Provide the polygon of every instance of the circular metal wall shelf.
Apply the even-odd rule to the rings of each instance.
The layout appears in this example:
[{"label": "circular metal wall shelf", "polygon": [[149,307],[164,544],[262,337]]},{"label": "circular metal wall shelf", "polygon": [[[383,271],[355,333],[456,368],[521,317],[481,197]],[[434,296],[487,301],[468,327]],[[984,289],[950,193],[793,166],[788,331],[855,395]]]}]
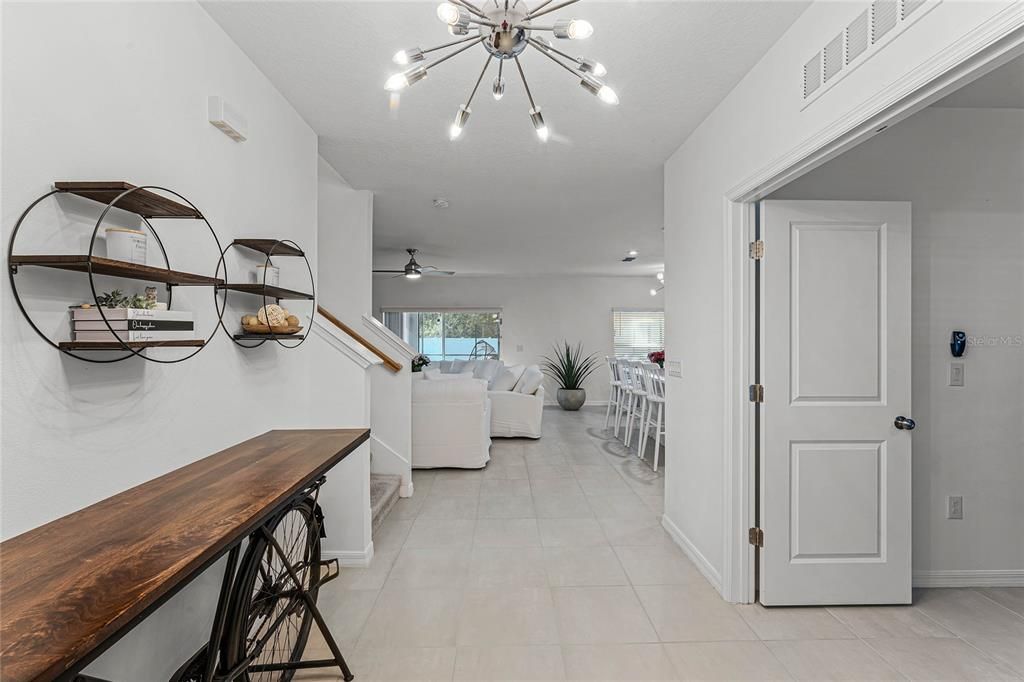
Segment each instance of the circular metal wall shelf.
[{"label": "circular metal wall shelf", "polygon": [[[33,330],[48,344],[64,354],[86,362],[106,364],[138,356],[150,362],[173,364],[189,359],[202,350],[213,338],[221,324],[226,301],[225,293],[223,305],[218,305],[218,293],[225,280],[171,269],[168,256],[162,240],[150,220],[155,219],[181,219],[200,220],[205,224],[216,245],[218,253],[222,253],[219,239],[209,222],[194,204],[174,190],[154,185],[134,186],[124,182],[56,182],[53,189],[32,202],[21,215],[13,228],[8,247],[8,275],[17,306]],[[208,337],[191,340],[134,342],[121,339],[98,301],[95,275],[102,275],[165,284],[168,292],[168,309],[173,298],[173,291],[175,286],[212,286],[217,323]],[[26,308],[18,289],[16,278],[20,268],[29,266],[84,272],[88,275],[90,290],[101,319],[115,340],[108,342],[56,342],[41,330]],[[104,205],[92,231],[87,254],[57,255],[20,255],[14,253],[16,239],[28,215],[44,200],[58,194],[73,194]],[[165,265],[161,268],[94,256],[97,235],[109,212],[114,208],[137,214],[155,238]],[[158,359],[145,354],[148,348],[195,348],[185,356],[173,359]],[[123,355],[105,359],[79,354],[123,350]],[[156,193],[172,194],[177,200]]]},{"label": "circular metal wall shelf", "polygon": [[[283,300],[310,300],[312,304],[309,320],[311,326],[316,312],[316,292],[315,281],[309,261],[302,249],[293,240],[267,239],[237,239],[225,247],[221,255],[215,275],[220,273],[221,265],[224,265],[226,278],[226,254],[231,248],[238,247],[258,252],[265,256],[262,282],[250,283],[225,283],[218,286],[225,290],[254,295],[262,297],[264,307],[271,302],[279,304]],[[267,284],[266,279],[267,266],[273,266],[272,257],[299,257],[303,259],[309,276],[309,293]],[[267,334],[242,333],[237,335],[229,331],[223,321],[223,312],[220,321],[220,326],[233,342],[244,348],[256,348],[271,340],[275,341],[284,348],[296,348],[304,343],[308,335],[309,327],[301,334],[276,334],[272,331]],[[286,340],[297,340],[297,343],[285,343]],[[225,310],[227,305],[226,297],[224,306]]]}]

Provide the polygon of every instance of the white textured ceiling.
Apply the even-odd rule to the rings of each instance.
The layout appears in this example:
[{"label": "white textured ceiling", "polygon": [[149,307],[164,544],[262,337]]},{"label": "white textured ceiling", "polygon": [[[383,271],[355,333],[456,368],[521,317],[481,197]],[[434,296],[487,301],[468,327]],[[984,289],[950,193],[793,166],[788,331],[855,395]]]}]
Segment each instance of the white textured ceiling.
[{"label": "white textured ceiling", "polygon": [[[353,186],[374,191],[375,266],[400,267],[405,261],[404,247],[421,248],[420,262],[456,270],[461,274],[641,274],[657,270],[662,262],[663,163],[810,3],[789,1],[631,2],[582,2],[546,17],[587,18],[595,27],[594,36],[585,42],[557,41],[557,48],[601,60],[610,70],[605,80],[617,90],[622,104],[609,108],[581,88],[578,81],[530,47],[521,58],[531,88],[553,134],[547,145],[537,142],[529,119],[527,98],[515,72],[506,68],[507,95],[496,103],[485,84],[472,103],[473,114],[461,139],[450,143],[446,133],[459,104],[465,101],[485,60],[483,47],[475,47],[432,70],[429,77],[402,93],[398,108],[391,112],[383,83],[396,68],[389,59],[397,49],[415,46],[427,48],[451,39],[435,15],[434,2],[203,2],[207,10],[291,102],[320,136],[320,152]],[[618,261],[628,249],[640,250],[641,258],[629,266]],[[431,205],[435,197],[447,197],[451,207],[441,211]],[[485,82],[496,74],[493,65]]]},{"label": "white textured ceiling", "polygon": [[933,105],[937,107],[972,108],[1003,108],[1024,109],[1024,55],[1011,61],[963,87]]}]

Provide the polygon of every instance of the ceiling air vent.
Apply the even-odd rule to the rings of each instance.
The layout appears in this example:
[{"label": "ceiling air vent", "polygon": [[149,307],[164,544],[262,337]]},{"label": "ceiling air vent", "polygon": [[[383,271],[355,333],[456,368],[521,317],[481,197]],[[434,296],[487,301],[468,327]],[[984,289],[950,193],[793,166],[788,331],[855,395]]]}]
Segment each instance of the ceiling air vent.
[{"label": "ceiling air vent", "polygon": [[872,44],[878,43],[880,39],[896,26],[899,16],[898,0],[875,0],[871,7],[872,26],[871,27],[871,40]]},{"label": "ceiling air vent", "polygon": [[815,92],[821,85],[821,62],[822,56],[820,51],[810,60],[804,66],[803,79],[804,83],[803,95],[805,99]]},{"label": "ceiling air vent", "polygon": [[865,52],[868,46],[868,11],[864,10],[846,29],[846,53],[845,58],[846,64],[850,63],[860,55]]},{"label": "ceiling air vent", "polygon": [[827,82],[839,73],[844,65],[844,36],[841,32],[827,44],[824,50],[824,80]]},{"label": "ceiling air vent", "polygon": [[913,12],[925,4],[925,0],[903,0],[902,7],[902,19],[906,20],[907,17]]}]

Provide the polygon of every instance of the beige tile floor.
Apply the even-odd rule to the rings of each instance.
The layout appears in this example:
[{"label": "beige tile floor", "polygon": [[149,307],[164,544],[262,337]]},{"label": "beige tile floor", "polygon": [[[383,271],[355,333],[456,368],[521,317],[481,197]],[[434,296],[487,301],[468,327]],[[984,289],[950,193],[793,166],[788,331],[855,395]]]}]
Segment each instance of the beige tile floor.
[{"label": "beige tile floor", "polygon": [[[918,590],[913,607],[871,607],[774,609],[725,603],[659,525],[664,479],[603,432],[603,409],[586,409],[576,414],[547,409],[542,440],[494,440],[491,463],[482,471],[437,470],[415,472],[415,496],[399,502],[375,538],[376,555],[369,569],[347,569],[321,592],[319,602],[359,681],[380,680],[983,680],[1024,679],[1024,589]],[[327,651],[321,639],[314,633],[306,657],[320,657]],[[336,675],[304,670],[295,680],[338,680]]]}]

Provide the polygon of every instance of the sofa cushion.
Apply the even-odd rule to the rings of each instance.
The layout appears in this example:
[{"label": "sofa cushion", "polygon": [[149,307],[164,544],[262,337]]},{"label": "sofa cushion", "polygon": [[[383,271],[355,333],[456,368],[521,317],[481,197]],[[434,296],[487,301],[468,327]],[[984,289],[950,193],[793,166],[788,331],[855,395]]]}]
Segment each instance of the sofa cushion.
[{"label": "sofa cushion", "polygon": [[515,365],[507,366],[506,369],[510,370],[513,374],[516,382],[518,382],[526,368],[526,364],[519,364]]},{"label": "sofa cushion", "polygon": [[442,372],[442,368],[426,368],[421,371],[424,380],[432,380],[439,376]]},{"label": "sofa cushion", "polygon": [[499,360],[478,360],[473,365],[473,376],[476,378],[486,380],[490,386],[496,376],[504,368],[504,363]]},{"label": "sofa cushion", "polygon": [[524,371],[522,376],[514,388],[515,392],[522,393],[530,395],[534,394],[541,385],[543,381],[543,374],[537,365],[532,365]]},{"label": "sofa cushion", "polygon": [[491,383],[489,390],[499,392],[512,392],[517,382],[517,376],[510,368],[503,368],[494,379]]},{"label": "sofa cushion", "polygon": [[424,379],[432,381],[444,381],[474,379],[472,372],[464,372],[456,374],[434,373],[427,375],[425,374]]},{"label": "sofa cushion", "polygon": [[442,370],[442,373],[451,374],[457,374],[462,373],[465,369],[468,362],[464,360],[454,360],[448,361],[449,363],[446,368]]}]

